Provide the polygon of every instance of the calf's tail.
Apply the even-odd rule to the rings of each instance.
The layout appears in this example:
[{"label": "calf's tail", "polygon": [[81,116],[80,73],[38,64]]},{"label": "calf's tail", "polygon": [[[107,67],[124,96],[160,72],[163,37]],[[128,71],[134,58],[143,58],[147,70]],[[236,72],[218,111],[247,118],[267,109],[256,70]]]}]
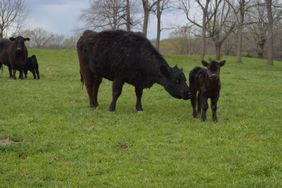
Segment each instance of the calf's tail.
[{"label": "calf's tail", "polygon": [[197,74],[202,68],[200,67],[196,67],[190,71],[189,76],[189,83],[190,87],[193,87],[195,82],[195,78]]}]

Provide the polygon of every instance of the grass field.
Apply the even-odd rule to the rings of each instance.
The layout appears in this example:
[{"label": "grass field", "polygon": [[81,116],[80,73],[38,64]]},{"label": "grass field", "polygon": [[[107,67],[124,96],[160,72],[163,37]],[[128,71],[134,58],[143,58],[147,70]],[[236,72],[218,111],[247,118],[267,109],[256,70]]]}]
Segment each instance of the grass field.
[{"label": "grass field", "polygon": [[[198,119],[193,119],[190,101],[179,100],[172,98],[160,85],[155,85],[150,89],[144,90],[143,101],[144,113],[138,115],[135,111],[135,94],[132,86],[125,85],[123,92],[117,104],[117,109],[115,113],[107,112],[111,98],[111,82],[103,80],[99,94],[100,107],[95,111],[88,108],[88,100],[85,87],[83,90],[80,81],[77,56],[75,50],[46,50],[30,49],[29,54],[36,54],[40,65],[41,80],[34,80],[29,72],[27,80],[12,80],[8,78],[8,71],[6,66],[0,76],[0,187],[153,187],[282,187],[282,62],[275,62],[275,66],[269,66],[262,60],[245,58],[243,64],[237,65],[234,57],[226,57],[227,61],[221,72],[222,87],[218,110],[218,123],[212,123],[210,107],[207,114],[207,122],[203,123]],[[188,56],[165,56],[172,66],[176,64],[183,68],[187,76],[190,69],[199,64],[199,58]]]}]

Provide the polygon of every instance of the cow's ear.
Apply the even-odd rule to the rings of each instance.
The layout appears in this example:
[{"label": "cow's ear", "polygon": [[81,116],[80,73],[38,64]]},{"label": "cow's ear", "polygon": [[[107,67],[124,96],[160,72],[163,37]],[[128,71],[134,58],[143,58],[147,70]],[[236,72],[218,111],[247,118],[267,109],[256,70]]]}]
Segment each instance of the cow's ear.
[{"label": "cow's ear", "polygon": [[221,67],[225,65],[224,64],[227,62],[224,60],[222,61],[220,61],[219,64]]},{"label": "cow's ear", "polygon": [[30,41],[30,38],[24,38],[24,41]]},{"label": "cow's ear", "polygon": [[12,41],[14,41],[16,39],[13,37],[8,38]]},{"label": "cow's ear", "polygon": [[204,60],[201,61],[201,62],[203,66],[207,67],[208,66],[208,62],[207,62]]},{"label": "cow's ear", "polygon": [[160,72],[166,77],[169,78],[170,76],[169,71],[167,66],[162,65],[160,68]]}]

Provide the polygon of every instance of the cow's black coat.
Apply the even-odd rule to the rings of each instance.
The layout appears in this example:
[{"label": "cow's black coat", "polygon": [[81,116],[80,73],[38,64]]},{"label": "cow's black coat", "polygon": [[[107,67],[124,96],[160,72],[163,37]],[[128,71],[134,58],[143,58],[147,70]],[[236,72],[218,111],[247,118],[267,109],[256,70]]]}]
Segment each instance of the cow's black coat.
[{"label": "cow's black coat", "polygon": [[16,79],[16,71],[17,69],[20,73],[19,78],[22,79],[24,78],[23,74],[24,72],[25,64],[28,54],[28,52],[24,42],[30,40],[29,38],[25,38],[21,36],[19,36],[15,38],[11,36],[10,40],[6,39],[0,39],[0,65],[4,64],[4,65],[8,66],[10,77]]},{"label": "cow's black coat", "polygon": [[189,89],[186,83],[184,72],[176,67],[171,68],[157,50],[152,46],[150,42],[143,34],[123,31],[105,31],[97,33],[88,30],[81,36],[77,43],[77,48],[80,65],[81,80],[85,83],[87,90],[91,107],[98,107],[97,95],[100,84],[103,78],[113,81],[112,88],[112,100],[109,111],[115,111],[116,102],[122,91],[123,84],[126,82],[134,86],[137,99],[136,108],[137,111],[142,111],[141,97],[144,88],[150,88],[155,83],[162,85],[172,96],[181,99],[189,99]]}]

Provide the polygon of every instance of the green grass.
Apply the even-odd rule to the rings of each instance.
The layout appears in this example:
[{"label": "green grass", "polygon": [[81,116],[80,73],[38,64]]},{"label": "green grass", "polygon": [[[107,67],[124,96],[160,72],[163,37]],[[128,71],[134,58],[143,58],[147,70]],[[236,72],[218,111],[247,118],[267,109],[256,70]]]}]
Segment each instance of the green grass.
[{"label": "green grass", "polygon": [[[179,100],[172,98],[160,85],[154,85],[150,90],[144,90],[143,101],[144,113],[138,115],[135,111],[135,94],[132,86],[125,85],[123,92],[117,104],[117,110],[114,114],[107,111],[111,98],[111,82],[103,80],[99,94],[100,107],[96,110],[88,109],[88,99],[85,88],[81,86],[76,52],[71,50],[46,50],[30,49],[28,54],[36,54],[40,65],[41,80],[34,80],[29,72],[27,80],[12,80],[8,78],[8,71],[6,66],[0,76],[0,140],[9,139],[16,143],[0,147],[0,187],[147,187],[282,187],[282,62],[275,62],[275,66],[267,66],[264,60],[244,58],[244,63],[239,65],[235,63],[235,58],[226,56],[227,62],[221,72],[222,87],[218,110],[218,123],[212,123],[210,107],[207,114],[207,122],[203,123],[198,119],[193,119],[190,101]],[[190,56],[166,56],[171,65],[177,64],[183,68],[187,76],[190,69],[199,64],[199,58]]]}]

